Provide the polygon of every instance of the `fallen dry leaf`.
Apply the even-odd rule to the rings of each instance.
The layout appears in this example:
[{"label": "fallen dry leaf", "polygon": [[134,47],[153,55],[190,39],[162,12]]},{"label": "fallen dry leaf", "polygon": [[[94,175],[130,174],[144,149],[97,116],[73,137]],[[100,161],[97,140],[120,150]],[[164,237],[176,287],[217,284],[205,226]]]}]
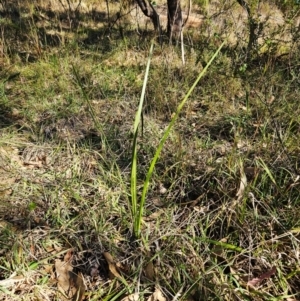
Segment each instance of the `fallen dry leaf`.
[{"label": "fallen dry leaf", "polygon": [[251,279],[253,280],[248,281],[247,286],[254,287],[256,286],[262,281],[269,278],[276,273],[276,268],[274,265],[270,270],[264,273],[258,277],[256,278]]},{"label": "fallen dry leaf", "polygon": [[159,288],[157,287],[156,286],[155,290],[151,296],[148,296],[150,297],[146,300],[149,301],[166,301],[166,299]]},{"label": "fallen dry leaf", "polygon": [[155,198],[151,200],[154,205],[158,207],[160,207],[164,206],[164,202],[160,199],[159,198]]},{"label": "fallen dry leaf", "polygon": [[122,279],[122,277],[118,271],[117,267],[113,259],[113,258],[109,252],[104,252],[103,254],[108,264],[109,272],[110,279],[119,278],[117,279]]},{"label": "fallen dry leaf", "polygon": [[69,251],[65,254],[64,259],[65,262],[71,262],[73,257],[73,254],[74,250],[73,249],[69,249],[71,250],[67,250]]},{"label": "fallen dry leaf", "polygon": [[89,275],[93,278],[98,277],[99,275],[99,265],[96,263],[90,267],[89,271]]},{"label": "fallen dry leaf", "polygon": [[134,293],[129,295],[127,296],[126,296],[122,299],[120,300],[123,301],[138,301],[139,299],[139,295],[138,293]]},{"label": "fallen dry leaf", "polygon": [[144,270],[145,276],[150,280],[154,280],[155,278],[155,271],[154,266],[152,262],[153,261],[149,261],[146,266]]},{"label": "fallen dry leaf", "polygon": [[164,194],[168,191],[167,190],[161,182],[159,185],[159,192],[160,194]]},{"label": "fallen dry leaf", "polygon": [[259,173],[259,169],[256,167],[246,167],[245,166],[244,171],[247,177],[251,178],[249,179],[253,178],[252,179]]},{"label": "fallen dry leaf", "polygon": [[72,255],[72,251],[68,251],[63,261],[58,259],[55,260],[55,266],[58,289],[63,295],[60,299],[64,300],[79,301],[83,300],[83,296],[85,291],[85,286],[83,281],[83,277],[81,273],[76,274],[73,270],[73,266],[71,264]]},{"label": "fallen dry leaf", "polygon": [[0,286],[5,287],[7,288],[12,287],[16,285],[16,283],[23,281],[24,281],[27,279],[23,276],[16,276],[16,273],[13,273],[10,277],[6,279],[0,280]]},{"label": "fallen dry leaf", "polygon": [[147,217],[144,217],[145,222],[146,221],[157,220],[159,216],[160,217],[165,211],[163,210],[157,210],[157,211],[153,213]]}]

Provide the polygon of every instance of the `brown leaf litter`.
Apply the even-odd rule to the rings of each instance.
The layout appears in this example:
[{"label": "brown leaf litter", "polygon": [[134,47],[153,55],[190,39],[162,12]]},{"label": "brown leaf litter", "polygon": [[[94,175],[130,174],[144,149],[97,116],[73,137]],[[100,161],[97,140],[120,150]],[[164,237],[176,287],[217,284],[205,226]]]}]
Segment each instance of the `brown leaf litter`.
[{"label": "brown leaf litter", "polygon": [[164,296],[160,289],[157,287],[155,287],[155,290],[152,295],[151,294],[147,300],[148,301],[165,301],[167,300]]},{"label": "brown leaf litter", "polygon": [[61,300],[66,300],[79,301],[83,300],[85,291],[85,287],[83,279],[83,275],[80,273],[75,273],[71,264],[73,256],[73,250],[69,250],[65,255],[64,260],[56,259],[55,262],[56,277],[57,281],[58,290],[62,293]]}]

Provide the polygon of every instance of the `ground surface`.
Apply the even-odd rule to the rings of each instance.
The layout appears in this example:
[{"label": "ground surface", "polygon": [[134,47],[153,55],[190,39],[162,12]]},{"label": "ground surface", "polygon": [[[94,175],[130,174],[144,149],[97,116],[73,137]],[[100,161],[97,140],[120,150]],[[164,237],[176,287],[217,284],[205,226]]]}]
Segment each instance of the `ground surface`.
[{"label": "ground surface", "polygon": [[[235,22],[241,22],[247,32],[247,19],[237,19],[230,9],[241,10],[230,2],[218,6],[217,2],[211,7],[199,6],[193,14],[202,27],[185,28],[185,65],[183,65],[180,45],[170,45],[165,36],[161,47],[151,27],[139,18],[134,21],[132,8],[120,8],[119,3],[109,4],[109,15],[105,3],[84,2],[77,12],[76,5],[69,7],[67,2],[53,0],[30,3],[26,1],[11,5],[1,1],[0,140],[0,300],[158,300],[300,300],[299,224],[300,216],[299,183],[300,93],[298,28],[297,24],[298,8],[282,11],[278,23],[266,23],[252,49],[247,48],[247,35],[243,36]],[[138,139],[138,159],[137,192],[140,197],[146,174],[164,131],[193,82],[226,37],[228,41],[188,100],[171,131],[155,168],[146,200],[141,238],[134,237],[130,184],[132,160],[133,124],[141,93],[151,41],[155,44],[146,91],[142,125]],[[233,14],[233,21],[213,23],[218,9],[225,14]],[[275,7],[266,4],[261,7],[266,17]]]}]

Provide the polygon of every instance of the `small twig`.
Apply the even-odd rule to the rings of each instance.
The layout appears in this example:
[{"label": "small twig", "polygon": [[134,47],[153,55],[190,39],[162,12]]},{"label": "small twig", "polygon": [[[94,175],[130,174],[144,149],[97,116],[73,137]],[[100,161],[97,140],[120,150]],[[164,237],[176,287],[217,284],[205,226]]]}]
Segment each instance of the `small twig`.
[{"label": "small twig", "polygon": [[159,40],[160,45],[162,48],[162,32],[159,16],[151,2],[150,0],[149,3],[149,4],[152,9],[154,13],[154,17],[156,18],[155,23],[156,24],[158,28]]},{"label": "small twig", "polygon": [[76,13],[81,4],[82,0],[80,0],[75,10],[73,11]]},{"label": "small twig", "polygon": [[109,0],[106,0],[107,15],[107,20],[108,26],[110,23],[110,15],[109,4]]},{"label": "small twig", "polygon": [[135,8],[132,9],[124,14],[122,15],[118,13],[116,18],[111,25],[110,25],[108,30],[110,30],[120,19],[127,15],[131,13]]},{"label": "small twig", "polygon": [[69,15],[72,10],[70,0],[67,0],[68,5],[69,9]]},{"label": "small twig", "polygon": [[65,11],[66,11],[66,8],[61,0],[58,0],[58,1],[62,6]]},{"label": "small twig", "polygon": [[192,0],[189,0],[189,4],[187,16],[185,20],[182,25],[182,29],[187,23],[191,12],[192,4]]}]

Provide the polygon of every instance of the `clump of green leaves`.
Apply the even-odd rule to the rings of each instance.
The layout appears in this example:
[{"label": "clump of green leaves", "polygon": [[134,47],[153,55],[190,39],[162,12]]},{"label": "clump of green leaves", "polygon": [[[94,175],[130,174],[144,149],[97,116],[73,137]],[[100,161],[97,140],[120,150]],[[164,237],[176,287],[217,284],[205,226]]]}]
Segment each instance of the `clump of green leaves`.
[{"label": "clump of green leaves", "polygon": [[152,42],[150,49],[142,91],[140,100],[138,110],[135,117],[134,128],[134,134],[132,152],[131,186],[131,207],[133,218],[133,230],[135,238],[140,238],[141,234],[141,227],[144,208],[145,203],[150,181],[152,175],[157,161],[165,143],[169,135],[171,130],[175,123],[182,109],[193,91],[200,80],[205,74],[209,67],[215,59],[218,54],[222,48],[225,42],[223,42],[200,73],[195,81],[178,106],[176,111],[172,118],[163,135],[156,150],[147,173],[146,178],[143,184],[143,188],[141,198],[139,202],[137,199],[137,146],[138,128],[141,121],[142,111],[145,94],[149,73],[151,58],[153,50],[154,45]]}]

